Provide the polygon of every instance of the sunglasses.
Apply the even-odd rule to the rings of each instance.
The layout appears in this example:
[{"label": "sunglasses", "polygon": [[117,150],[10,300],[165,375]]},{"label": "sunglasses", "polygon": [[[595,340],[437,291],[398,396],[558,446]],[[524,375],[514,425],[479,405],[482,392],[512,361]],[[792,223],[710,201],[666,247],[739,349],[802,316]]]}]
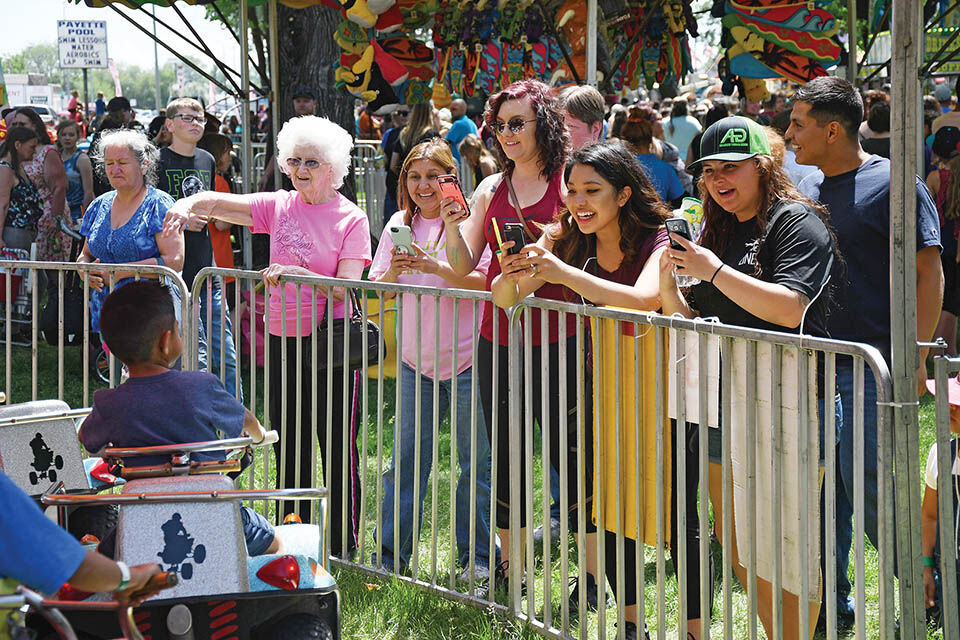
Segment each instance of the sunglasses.
[{"label": "sunglasses", "polygon": [[513,118],[506,122],[500,121],[496,121],[491,125],[497,134],[503,134],[505,128],[508,128],[514,134],[519,134],[525,128],[526,124],[536,122],[536,119],[527,120],[517,117],[518,118]]},{"label": "sunglasses", "polygon": [[287,158],[286,162],[287,166],[295,169],[300,167],[301,165],[311,170],[319,168],[321,161],[314,159],[303,160],[300,158],[293,157]]},{"label": "sunglasses", "polygon": [[407,110],[396,110],[393,114],[400,116],[407,116],[409,115],[409,111]]},{"label": "sunglasses", "polygon": [[171,120],[172,119],[180,118],[183,122],[187,124],[198,123],[202,123],[206,120],[204,116],[199,116],[187,114],[179,114],[172,116]]}]

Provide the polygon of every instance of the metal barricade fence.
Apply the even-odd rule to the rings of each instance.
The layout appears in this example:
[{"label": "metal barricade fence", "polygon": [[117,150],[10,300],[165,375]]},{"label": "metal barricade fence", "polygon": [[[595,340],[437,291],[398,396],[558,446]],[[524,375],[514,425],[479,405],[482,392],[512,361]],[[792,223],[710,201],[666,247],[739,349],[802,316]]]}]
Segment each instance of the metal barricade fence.
[{"label": "metal barricade fence", "polygon": [[[103,273],[106,287],[112,288],[120,280],[128,278],[164,277],[173,295],[180,298],[178,314],[181,319],[181,335],[188,336],[192,333],[188,310],[189,293],[178,273],[166,267],[147,265],[84,264],[19,260],[0,260],[0,270],[3,280],[0,284],[0,307],[5,363],[5,403],[10,404],[39,399],[40,353],[41,336],[40,317],[47,307],[55,306],[53,319],[58,330],[43,332],[45,341],[56,346],[57,386],[56,397],[62,400],[65,396],[65,378],[70,375],[70,383],[82,383],[81,406],[90,406],[91,373],[98,373],[111,388],[119,381],[119,365],[116,358],[108,356],[96,335],[91,341],[91,333],[90,304],[91,289],[86,284],[91,273]],[[13,346],[29,348],[30,385],[28,393],[14,387],[14,382],[21,381],[26,374],[24,358],[18,358],[16,362],[18,371],[14,371]],[[68,371],[65,365],[65,346],[82,347],[81,365],[78,370]],[[66,317],[81,314],[79,326],[69,332]],[[191,361],[192,357],[185,343],[183,362]],[[79,282],[68,282],[71,276],[79,278]]]},{"label": "metal barricade fence", "polygon": [[[960,531],[957,527],[958,503],[960,496],[960,476],[955,465],[956,440],[951,436],[954,431],[950,397],[951,380],[947,376],[955,376],[960,370],[960,358],[936,357],[935,363],[936,415],[936,445],[937,492],[936,517],[938,538],[935,542],[934,564],[930,572],[939,571],[940,605],[944,638],[960,638],[960,611],[957,607],[958,599],[958,562]],[[925,522],[927,519],[927,506],[925,497],[923,508]],[[943,469],[951,469],[945,474]]]},{"label": "metal barricade fence", "polygon": [[[889,374],[881,355],[870,346],[726,326],[709,322],[527,298],[502,318],[497,312],[488,326],[480,325],[490,293],[299,276],[281,277],[282,287],[263,291],[263,332],[255,328],[260,276],[258,272],[204,269],[184,297],[185,368],[196,368],[198,334],[214,328],[213,310],[200,314],[200,298],[214,296],[215,277],[234,276],[234,348],[240,354],[245,343],[250,357],[246,384],[238,376],[232,391],[282,435],[274,451],[264,451],[239,480],[246,489],[326,484],[332,493],[323,538],[336,564],[379,575],[391,575],[444,596],[523,621],[545,637],[625,638],[628,622],[650,626],[652,638],[672,637],[675,628],[684,639],[691,621],[685,614],[698,604],[705,622],[698,637],[759,637],[758,615],[776,638],[806,637],[815,624],[816,607],[799,606],[826,592],[827,637],[836,639],[836,537],[832,526],[824,526],[826,571],[820,576],[816,521],[837,521],[835,447],[824,446],[819,465],[818,434],[829,443],[852,425],[855,451],[864,452],[864,370],[870,370],[876,383],[878,566],[867,569],[864,456],[854,458],[856,637],[893,638],[895,606]],[[332,330],[318,341],[318,331],[297,337],[298,322],[316,327],[323,316],[332,317],[340,287],[359,291],[361,321],[374,320],[385,340],[371,366],[368,335],[362,332],[362,365],[355,370],[334,363]],[[9,319],[13,268],[54,269],[61,284],[67,271],[119,271],[127,266],[2,262]],[[843,428],[829,408],[839,366],[853,371],[853,416],[843,416]],[[548,525],[538,551],[533,526],[550,523],[551,471],[558,473],[560,537],[555,545]],[[722,545],[719,589],[711,589],[710,513]],[[597,611],[591,611],[586,572],[601,578],[606,572],[612,597],[602,585],[596,596]],[[245,293],[252,330],[241,340],[239,311]],[[37,330],[34,312],[31,356],[37,380]],[[209,370],[226,371],[224,356],[206,359]],[[709,465],[711,433],[719,440],[719,459]],[[678,587],[670,586],[666,551],[671,551]],[[863,586],[875,571],[878,593],[868,598]],[[539,338],[554,332],[556,347],[538,348]],[[506,329],[506,346],[494,348],[491,339]],[[219,306],[222,343],[229,310]],[[350,331],[343,332],[343,356],[350,353]],[[501,559],[508,562],[502,573],[486,571]],[[143,273],[173,273],[157,266],[138,270]],[[7,347],[7,386],[12,376],[10,346]],[[945,383],[947,368],[938,362],[938,380]],[[817,395],[825,395],[827,411],[817,409]],[[947,594],[956,594],[955,581],[945,580]],[[441,372],[444,359],[450,364],[448,381]],[[62,356],[58,360],[60,388],[64,377]],[[743,583],[743,594],[733,589],[736,576]],[[470,467],[462,484],[456,470]],[[573,577],[578,598],[568,598]],[[818,507],[822,481],[825,509]],[[261,344],[264,367],[256,366]],[[301,517],[318,518],[324,514],[305,512]]]},{"label": "metal barricade fence", "polygon": [[[343,491],[325,532],[339,564],[377,573],[388,572],[449,597],[513,616],[549,637],[624,637],[627,621],[650,625],[660,639],[673,627],[685,635],[690,606],[717,613],[698,636],[759,637],[758,612],[769,610],[773,637],[802,637],[816,625],[816,608],[797,604],[818,601],[814,593],[836,594],[835,532],[825,526],[826,574],[819,573],[819,550],[819,521],[836,522],[837,455],[833,446],[819,450],[820,416],[826,442],[835,442],[839,426],[834,411],[817,409],[817,389],[834,389],[839,358],[849,358],[857,392],[846,428],[854,428],[854,450],[864,451],[864,370],[868,366],[877,382],[878,430],[879,594],[866,598],[864,460],[854,460],[857,497],[853,504],[857,634],[893,638],[893,490],[889,462],[889,375],[880,353],[868,346],[640,313],[529,299],[512,310],[508,349],[492,349],[479,328],[480,306],[490,294],[310,277],[283,277],[301,289],[295,304],[281,305],[281,337],[292,313],[315,326],[318,312],[303,304],[303,289],[313,287],[331,313],[329,287],[346,286],[363,291],[364,315],[386,328],[388,313],[395,313],[397,367],[410,363],[411,386],[398,380],[390,391],[383,359],[371,370],[367,393],[359,395],[360,433],[348,417],[346,374],[342,374],[343,411],[335,417],[329,405],[317,416],[318,394],[332,393],[333,377],[300,365],[317,353],[314,335],[266,346],[262,392],[250,386],[249,402],[278,393],[312,412],[297,411],[297,424],[271,424],[295,450],[311,439],[310,478],[321,482],[318,463],[338,471],[344,487],[353,471],[333,458],[359,459],[359,507],[347,505],[358,497]],[[449,463],[439,454],[440,384],[419,372],[425,354],[437,353],[443,332],[456,338],[460,316],[424,312],[424,301],[447,298],[470,301],[471,448],[479,447],[475,436],[489,434],[489,488],[477,481],[477,450],[470,451],[469,539],[457,544],[457,493],[456,380],[451,380]],[[604,615],[590,614],[585,587],[571,603],[565,591],[571,579],[585,586],[587,566],[605,567],[608,556],[634,573],[610,578],[616,607]],[[545,526],[543,549],[533,554],[533,525],[549,522],[551,469],[557,466],[562,516],[558,549]],[[711,503],[720,540],[737,542],[723,545],[719,609],[712,609],[709,530]],[[533,349],[537,323],[540,335],[570,325],[568,349]],[[318,436],[301,418],[312,415],[328,443],[337,428],[352,434],[317,461]],[[735,427],[721,430],[719,462],[708,466],[710,420]],[[393,518],[396,554],[381,549],[384,517]],[[836,596],[826,597],[827,637],[836,638]],[[679,590],[672,596],[665,563],[667,549],[673,549]],[[502,544],[507,573],[486,578],[486,570]],[[404,359],[404,326],[412,321],[420,341]],[[653,414],[652,438],[642,442],[638,432],[642,410]],[[687,348],[687,343],[726,354],[712,365]],[[577,495],[587,495],[592,484],[594,505],[612,502],[614,507],[577,508]],[[265,460],[259,474],[265,479],[290,473]],[[489,522],[487,545],[476,545],[477,518]],[[481,411],[481,405],[505,402],[510,406],[506,424],[498,411]],[[651,489],[641,489],[641,467],[631,461],[648,457],[654,471],[643,470]],[[397,452],[412,435],[413,450],[395,460],[390,453],[391,435]],[[260,274],[235,272],[251,295]],[[205,275],[227,271],[205,270],[194,285],[194,300],[205,294]],[[570,478],[570,468],[588,468],[593,457],[596,475]],[[693,513],[677,507],[676,524],[671,528],[671,502],[696,505]],[[746,596],[735,593],[733,580],[740,563]],[[269,309],[277,303],[275,294],[265,299],[265,335],[269,336]],[[534,407],[538,424],[567,423],[568,428],[534,430]],[[292,370],[271,371],[271,363],[297,360]],[[409,473],[406,502],[399,497],[405,464]],[[481,510],[473,500],[488,489],[490,506]],[[386,309],[390,293],[403,293],[396,309]],[[692,548],[685,542],[690,529],[703,533]],[[413,404],[413,427],[404,428],[403,414]],[[698,438],[695,451],[686,451],[688,429]],[[716,415],[697,425],[688,416],[695,406],[698,416]],[[653,551],[629,537],[642,530]],[[647,584],[645,564],[656,567],[656,579]],[[594,547],[585,537],[594,526],[600,531]],[[698,594],[687,594],[688,580],[698,578]],[[631,448],[614,447],[634,430]],[[764,603],[759,594],[766,588],[779,595]],[[524,542],[503,545],[512,530]],[[409,555],[401,558],[401,539],[410,540]],[[313,375],[302,394],[289,394]],[[625,386],[635,393],[606,395]],[[422,526],[416,513],[429,506]],[[698,372],[696,384],[689,383],[688,372]],[[281,467],[289,455],[280,444]],[[822,481],[825,509],[818,509]],[[604,483],[601,471],[618,480]],[[395,421],[390,434],[390,399]],[[651,604],[657,615],[644,620]],[[285,353],[269,356],[278,344]],[[631,582],[637,593],[626,598]],[[744,446],[762,440],[763,448]],[[357,530],[356,547],[348,539]]]},{"label": "metal barricade fence", "polygon": [[369,141],[357,140],[351,151],[352,165],[356,181],[357,203],[366,213],[369,220],[372,237],[379,238],[384,224],[383,215],[386,192],[386,166],[390,159],[384,157],[383,151],[379,141],[375,140]]}]

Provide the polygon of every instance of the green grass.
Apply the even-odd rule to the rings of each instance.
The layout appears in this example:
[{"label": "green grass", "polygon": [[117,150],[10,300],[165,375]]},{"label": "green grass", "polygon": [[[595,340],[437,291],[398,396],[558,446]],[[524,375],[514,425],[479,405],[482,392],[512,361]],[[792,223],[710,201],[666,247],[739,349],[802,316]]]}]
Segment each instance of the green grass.
[{"label": "green grass", "polygon": [[[487,640],[536,636],[529,626],[494,613],[491,608],[456,603],[421,586],[412,586],[408,580],[382,577],[339,567],[334,571],[342,593],[343,637],[361,640],[377,640],[419,638],[438,640],[475,638]],[[428,485],[420,542],[421,564],[417,579],[448,587],[450,578],[450,443],[449,426],[446,420],[441,424],[438,446],[437,494]],[[378,473],[388,470],[393,435],[395,388],[393,379],[385,379],[382,393],[383,404],[378,403],[377,380],[368,380],[369,401],[366,428],[366,450],[360,440],[364,483],[367,489],[363,517],[364,545],[362,562],[369,563],[375,542]],[[36,394],[33,388],[33,359],[29,348],[13,347],[11,366],[11,402],[58,397],[57,348],[41,344],[37,349]],[[867,638],[879,637],[877,554],[868,542],[865,553]],[[64,347],[64,399],[73,407],[83,406],[81,347]],[[656,549],[645,549],[645,617],[653,633],[657,625]],[[667,638],[676,638],[677,610],[677,584],[667,559],[664,595]],[[933,400],[928,394],[921,402],[919,451],[923,460],[935,437]],[[732,599],[734,638],[747,637],[748,600],[737,582],[733,579]],[[240,485],[272,486],[273,451],[264,450]],[[561,581],[558,553],[553,554],[550,566],[553,620],[558,624],[561,598],[566,598],[568,586]],[[722,637],[721,548],[714,542],[717,576],[712,637]],[[538,618],[543,619],[543,554],[536,559],[535,579],[537,584],[534,605]],[[255,412],[263,419],[263,371],[258,371]],[[616,609],[608,609],[604,618],[608,637],[615,637]],[[435,534],[439,568],[433,577],[429,558]],[[540,495],[539,450],[535,451],[535,495]],[[588,637],[596,637],[597,616],[590,614],[587,621]],[[242,367],[246,395],[249,401],[249,365]],[[575,573],[575,543],[570,538],[571,573]],[[431,513],[436,499],[438,518],[436,530],[431,526]],[[537,503],[533,526],[541,521],[541,505]],[[7,372],[0,370],[0,389],[5,389]],[[104,385],[91,378],[90,393]],[[382,447],[383,466],[377,466],[378,447]],[[574,621],[571,634],[578,638],[581,630]],[[942,638],[940,632],[930,632],[927,638]],[[917,478],[917,491],[923,491],[922,478]],[[264,454],[271,467],[264,469]],[[271,381],[273,389],[280,382]]]}]

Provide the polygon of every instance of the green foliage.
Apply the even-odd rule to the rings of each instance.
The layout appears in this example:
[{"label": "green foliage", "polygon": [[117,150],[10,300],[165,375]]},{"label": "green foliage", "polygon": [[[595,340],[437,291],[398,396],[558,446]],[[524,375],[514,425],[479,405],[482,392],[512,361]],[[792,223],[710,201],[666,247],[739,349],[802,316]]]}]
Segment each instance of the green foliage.
[{"label": "green foliage", "polygon": [[[56,43],[37,43],[26,46],[22,51],[3,58],[3,69],[6,74],[29,73],[44,74],[50,84],[60,84],[65,94],[74,88],[83,91],[83,74],[81,69],[60,69]],[[117,67],[124,96],[136,101],[137,108],[156,109],[154,71],[119,61]],[[108,99],[115,95],[114,83],[109,69],[91,69],[88,73],[88,88],[90,100],[95,100],[98,91],[102,91]],[[169,61],[159,68],[161,101],[161,107],[174,95],[179,62]],[[208,80],[189,67],[185,67],[185,96],[207,96]],[[218,79],[223,77],[210,61],[203,62],[191,57],[192,62]]]}]

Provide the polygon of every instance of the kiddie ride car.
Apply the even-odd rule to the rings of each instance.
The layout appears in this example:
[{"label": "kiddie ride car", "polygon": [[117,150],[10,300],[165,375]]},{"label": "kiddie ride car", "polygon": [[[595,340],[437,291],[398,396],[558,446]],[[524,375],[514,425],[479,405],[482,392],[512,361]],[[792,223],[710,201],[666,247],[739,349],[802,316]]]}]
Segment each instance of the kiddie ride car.
[{"label": "kiddie ride car", "polygon": [[[109,488],[118,482],[122,482],[108,472],[107,465],[99,458],[84,458],[77,436],[77,426],[90,410],[72,410],[65,402],[58,400],[41,400],[0,407],[0,469],[24,492],[38,501],[52,484],[62,484],[64,492],[72,494],[92,494]],[[58,522],[79,539],[86,533],[102,539],[117,524],[117,509],[115,505],[98,505],[87,508],[62,508],[58,510]]]},{"label": "kiddie ride car", "polygon": [[[7,629],[0,629],[0,636],[19,640],[32,637],[19,623],[20,612],[25,608],[33,615],[41,616],[58,637],[67,640],[77,640],[76,632],[62,612],[78,610],[96,610],[102,613],[115,616],[124,640],[146,640],[137,628],[134,620],[132,607],[112,600],[104,602],[81,602],[44,599],[43,596],[23,586],[17,586],[11,594],[0,595],[0,623],[7,625]],[[178,582],[177,574],[164,572],[153,577],[141,591],[131,595],[134,597],[151,594],[175,586]],[[5,630],[9,635],[2,636]]]},{"label": "kiddie ride car", "polygon": [[[63,406],[44,402],[0,408],[0,466],[16,482],[37,495],[39,486],[30,483],[29,460],[18,466],[13,464],[20,449],[30,451],[30,441],[40,435],[46,444],[40,456],[54,460],[47,470],[56,469],[56,455],[63,456],[64,473],[40,498],[43,504],[71,512],[69,529],[79,536],[77,517],[89,511],[108,516],[119,504],[119,521],[116,528],[115,558],[132,565],[158,561],[165,571],[177,576],[180,582],[160,597],[146,601],[133,614],[136,625],[145,638],[240,640],[320,638],[339,640],[340,605],[337,584],[327,570],[322,531],[326,489],[236,490],[232,480],[221,474],[241,471],[241,461],[235,457],[210,461],[190,460],[192,453],[229,450],[239,453],[278,441],[277,432],[269,431],[264,441],[255,446],[249,437],[208,442],[127,449],[107,448],[96,455],[110,463],[110,472],[126,481],[118,495],[87,495],[107,485],[111,475],[100,469],[92,479],[85,471],[74,422],[77,412],[58,412]],[[318,524],[286,524],[275,527],[282,554],[250,557],[247,553],[239,509],[241,500],[318,500]],[[116,638],[123,633],[112,610],[69,610],[65,615],[81,638]],[[121,466],[120,460],[139,456],[170,456],[170,462],[154,466]],[[80,593],[66,585],[59,593],[60,599],[96,603],[107,595]],[[43,634],[53,632],[40,616],[32,615],[27,623]],[[107,527],[101,522],[95,529],[101,534]],[[11,411],[23,417],[9,419]]]}]

